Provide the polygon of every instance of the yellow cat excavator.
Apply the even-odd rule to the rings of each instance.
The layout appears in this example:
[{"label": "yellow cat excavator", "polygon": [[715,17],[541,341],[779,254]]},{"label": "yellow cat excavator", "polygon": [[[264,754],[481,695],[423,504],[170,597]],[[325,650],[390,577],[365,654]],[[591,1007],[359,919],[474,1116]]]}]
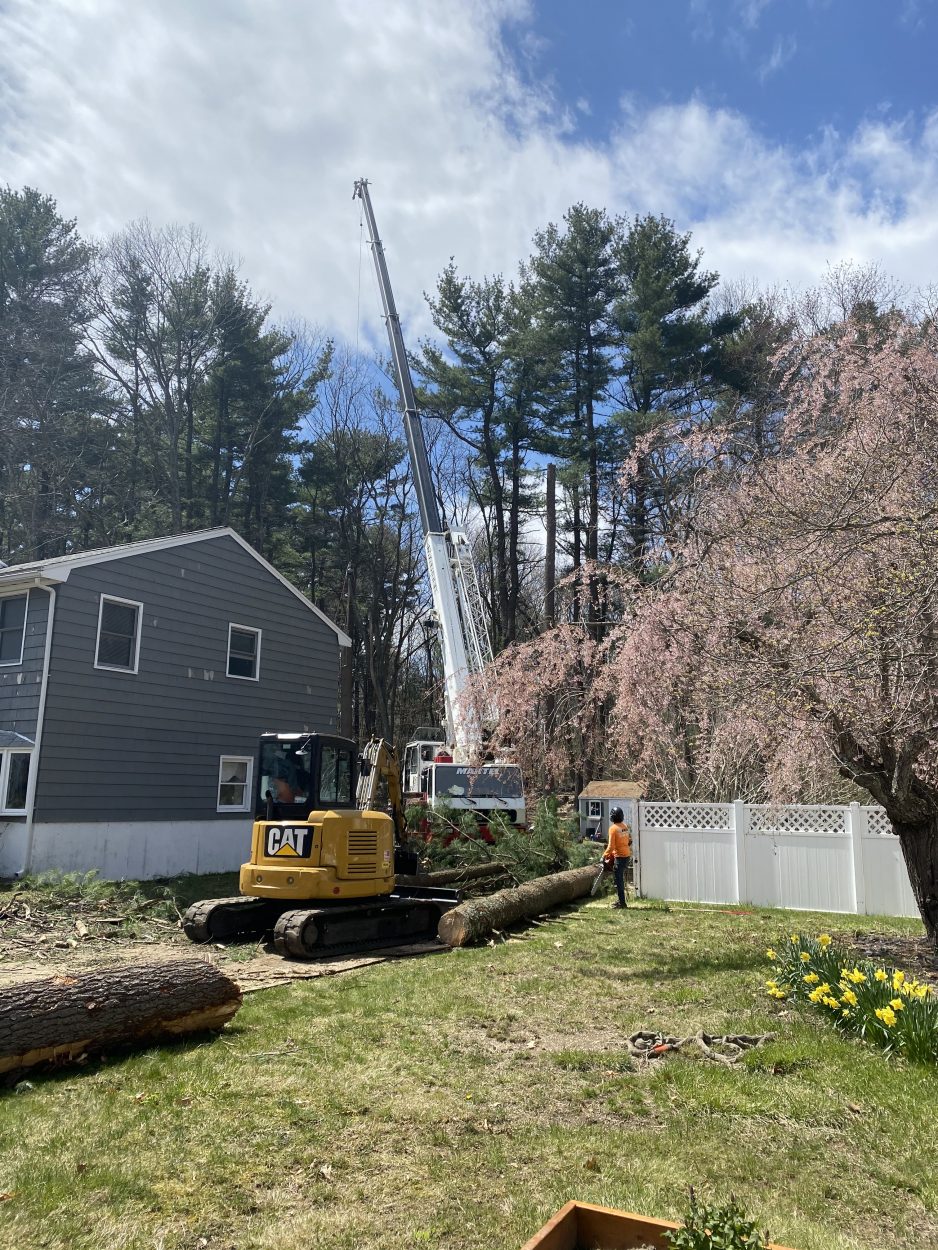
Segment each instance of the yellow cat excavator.
[{"label": "yellow cat excavator", "polygon": [[274,946],[281,954],[301,958],[344,953],[434,936],[442,913],[460,902],[458,891],[397,887],[396,874],[417,872],[416,857],[404,849],[405,829],[398,763],[394,750],[382,739],[372,739],[362,754],[349,738],[303,732],[262,734],[255,768],[255,813],[250,860],[241,866],[238,897],[197,902],[183,916],[183,930],[193,942],[224,941],[273,933]]}]

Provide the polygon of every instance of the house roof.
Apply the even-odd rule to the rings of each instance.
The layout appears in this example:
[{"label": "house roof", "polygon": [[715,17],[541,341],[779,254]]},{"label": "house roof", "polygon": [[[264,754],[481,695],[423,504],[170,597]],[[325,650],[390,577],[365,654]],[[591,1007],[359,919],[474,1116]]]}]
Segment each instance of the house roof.
[{"label": "house roof", "polygon": [[14,565],[0,567],[0,591],[27,588],[31,586],[54,585],[66,582],[73,569],[181,546],[230,537],[335,633],[340,646],[351,646],[351,639],[295,586],[281,574],[231,527],[220,527],[179,535],[145,540]]},{"label": "house roof", "polygon": [[579,798],[608,799],[626,799],[641,798],[645,791],[645,782],[640,782],[617,780],[589,782],[580,793]]}]

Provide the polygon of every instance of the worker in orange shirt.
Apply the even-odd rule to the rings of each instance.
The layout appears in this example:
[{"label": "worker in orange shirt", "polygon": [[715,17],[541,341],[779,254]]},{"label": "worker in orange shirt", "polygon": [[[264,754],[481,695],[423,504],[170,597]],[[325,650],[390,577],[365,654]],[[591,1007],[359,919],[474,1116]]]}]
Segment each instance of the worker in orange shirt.
[{"label": "worker in orange shirt", "polygon": [[614,869],[614,876],[618,900],[611,905],[615,908],[626,908],[625,879],[632,856],[632,839],[630,826],[625,822],[623,809],[616,807],[610,811],[611,824],[609,828],[607,845],[603,858],[605,863],[612,862]]}]

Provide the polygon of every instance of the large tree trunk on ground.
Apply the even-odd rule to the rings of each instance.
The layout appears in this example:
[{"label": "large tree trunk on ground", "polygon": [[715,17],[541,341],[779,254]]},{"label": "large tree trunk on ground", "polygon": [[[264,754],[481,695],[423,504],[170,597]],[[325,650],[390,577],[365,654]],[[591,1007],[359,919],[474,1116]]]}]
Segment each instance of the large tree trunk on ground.
[{"label": "large tree trunk on ground", "polygon": [[507,870],[505,864],[492,862],[483,864],[465,865],[421,875],[396,875],[395,879],[396,883],[405,887],[429,887],[449,885],[459,885],[505,874]]},{"label": "large tree trunk on ground", "polygon": [[938,814],[913,823],[901,822],[893,817],[891,822],[896,833],[899,837],[912,888],[931,945],[938,946]]},{"label": "large tree trunk on ground", "polygon": [[15,985],[0,991],[0,1073],[53,1063],[61,1063],[117,1045],[170,1039],[189,1033],[219,1028],[235,1015],[242,1001],[240,988],[215,966],[204,961],[190,960],[155,964],[125,965],[72,976],[66,975]]},{"label": "large tree trunk on ground", "polygon": [[469,901],[445,913],[439,922],[439,938],[450,946],[462,946],[485,937],[493,931],[502,929],[521,919],[536,916],[557,906],[588,894],[596,879],[598,864],[537,878],[513,889],[504,890],[487,897]]}]

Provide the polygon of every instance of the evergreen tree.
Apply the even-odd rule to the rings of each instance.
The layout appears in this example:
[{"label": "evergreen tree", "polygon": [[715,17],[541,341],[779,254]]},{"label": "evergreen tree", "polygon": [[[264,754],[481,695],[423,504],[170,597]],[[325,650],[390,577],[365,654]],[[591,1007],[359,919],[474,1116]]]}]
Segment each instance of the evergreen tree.
[{"label": "evergreen tree", "polygon": [[429,390],[424,399],[425,411],[442,418],[468,451],[469,484],[486,525],[492,604],[493,644],[497,650],[517,639],[522,573],[522,519],[532,502],[526,488],[527,456],[533,440],[543,381],[536,357],[528,355],[525,349],[530,315],[530,290],[515,288],[501,277],[475,282],[460,276],[451,262],[439,279],[436,296],[428,299],[436,327],[446,339],[446,350],[431,343],[424,343],[418,367]]},{"label": "evergreen tree", "polygon": [[100,416],[107,408],[83,337],[88,316],[89,248],[79,239],[74,222],[60,217],[54,200],[29,187],[21,191],[0,188],[0,528],[4,558],[22,560],[62,554],[71,544],[80,543],[83,530],[94,533],[92,516],[101,498],[101,471],[108,449],[108,432]]},{"label": "evergreen tree", "polygon": [[680,234],[668,218],[649,216],[634,219],[617,239],[614,249],[622,288],[615,306],[621,364],[615,393],[622,407],[619,420],[624,436],[620,446],[620,460],[628,453],[635,453],[630,489],[627,558],[640,577],[655,574],[655,542],[670,517],[670,505],[684,490],[679,457],[672,457],[666,447],[652,448],[647,439],[659,431],[671,431],[676,420],[688,434],[700,417],[708,412],[722,385],[722,355],[726,339],[740,328],[743,317],[733,308],[712,316],[709,299],[718,281],[718,274],[701,269],[701,253],[691,253],[689,234]]},{"label": "evergreen tree", "polygon": [[621,291],[615,253],[618,226],[605,212],[577,204],[565,214],[563,232],[554,223],[535,235],[535,252],[529,268],[536,300],[536,321],[540,342],[533,338],[531,345],[550,367],[551,387],[541,443],[544,450],[565,459],[571,474],[582,475],[582,484],[570,481],[573,503],[572,532],[573,567],[598,560],[600,520],[600,475],[603,452],[603,410],[616,369],[613,349],[617,338],[613,310]]}]

